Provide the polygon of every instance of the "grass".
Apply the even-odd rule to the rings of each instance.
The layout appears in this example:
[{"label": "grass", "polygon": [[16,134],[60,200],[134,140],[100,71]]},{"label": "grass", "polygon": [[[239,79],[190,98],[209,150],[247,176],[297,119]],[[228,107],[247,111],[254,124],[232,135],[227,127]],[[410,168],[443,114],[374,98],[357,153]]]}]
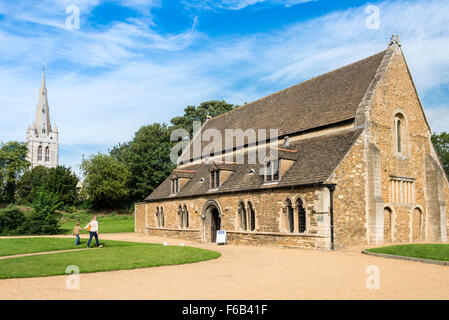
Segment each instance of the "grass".
[{"label": "grass", "polygon": [[[60,275],[65,275],[67,266],[74,265],[78,267],[81,273],[87,273],[118,270],[153,267],[168,265],[175,265],[198,262],[217,258],[221,255],[214,251],[183,246],[167,246],[156,244],[137,243],[131,242],[107,241],[104,248],[70,252],[66,252],[44,255],[40,255],[0,260],[0,279],[13,278],[40,277]],[[0,246],[2,246],[1,242],[11,239],[0,239]],[[61,247],[66,246],[65,242],[61,241]]]},{"label": "grass", "polygon": [[449,244],[406,244],[404,245],[398,245],[382,247],[378,248],[374,248],[366,250],[367,252],[381,253],[401,256],[412,257],[444,261],[449,261]]},{"label": "grass", "polygon": [[[78,249],[86,247],[87,243],[87,239],[81,239],[80,247],[75,245],[75,238],[71,239],[64,238],[57,238],[37,237],[35,238],[14,238],[0,239],[0,256],[5,256],[32,253],[42,252],[63,250]],[[129,242],[124,242],[114,241],[114,246],[125,246],[129,244]],[[113,241],[103,241],[99,239],[103,245],[108,246]],[[92,240],[91,246],[95,245],[95,239]]]},{"label": "grass", "polygon": [[[99,233],[113,233],[130,232],[134,232],[134,219],[133,215],[127,214],[118,214],[113,213],[105,215],[97,215],[97,219],[99,223]],[[80,226],[84,228],[95,214],[84,212],[80,212],[76,213],[64,213],[60,223],[61,227],[61,234],[72,234],[73,229],[75,226],[76,222],[80,222]],[[82,231],[81,234],[87,234],[87,231]]]}]

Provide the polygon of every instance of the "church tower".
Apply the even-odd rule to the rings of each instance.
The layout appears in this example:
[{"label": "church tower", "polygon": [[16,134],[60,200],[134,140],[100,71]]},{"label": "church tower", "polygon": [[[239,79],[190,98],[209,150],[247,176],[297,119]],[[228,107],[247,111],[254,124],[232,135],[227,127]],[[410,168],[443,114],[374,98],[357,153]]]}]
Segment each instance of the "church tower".
[{"label": "church tower", "polygon": [[28,154],[27,159],[31,164],[31,168],[38,166],[44,166],[50,168],[55,167],[59,165],[59,152],[58,131],[56,125],[52,128],[50,121],[50,117],[45,78],[45,70],[43,69],[42,74],[42,78],[38,102],[36,110],[36,116],[35,120],[28,128],[26,136],[27,140]]}]

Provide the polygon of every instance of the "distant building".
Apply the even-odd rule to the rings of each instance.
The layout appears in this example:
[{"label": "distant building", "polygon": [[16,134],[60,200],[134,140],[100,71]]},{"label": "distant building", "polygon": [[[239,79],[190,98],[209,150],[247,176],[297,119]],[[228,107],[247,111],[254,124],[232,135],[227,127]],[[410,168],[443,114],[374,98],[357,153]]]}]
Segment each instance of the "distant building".
[{"label": "distant building", "polygon": [[[178,167],[143,202],[136,204],[135,231],[151,235],[211,242],[215,242],[217,230],[226,230],[228,244],[320,248],[327,249],[359,245],[424,241],[447,242],[449,191],[448,181],[431,140],[431,132],[398,39],[393,37],[388,49],[372,56],[278,92],[206,121],[201,132],[218,132],[219,141],[226,141],[226,130],[261,130],[278,129],[278,141],[268,142],[265,137],[251,144],[242,139],[231,147],[220,145],[211,156],[208,148],[209,138],[197,134],[178,162]],[[237,161],[239,155],[247,159],[249,151],[257,149],[261,154],[257,162]],[[195,146],[200,146],[200,154],[195,155]]]},{"label": "distant building", "polygon": [[42,79],[36,111],[36,117],[34,122],[28,127],[26,136],[28,151],[27,159],[31,164],[31,168],[38,166],[42,166],[50,168],[59,166],[59,153],[58,130],[55,123],[53,129],[50,122],[50,116],[44,70],[42,71]]}]

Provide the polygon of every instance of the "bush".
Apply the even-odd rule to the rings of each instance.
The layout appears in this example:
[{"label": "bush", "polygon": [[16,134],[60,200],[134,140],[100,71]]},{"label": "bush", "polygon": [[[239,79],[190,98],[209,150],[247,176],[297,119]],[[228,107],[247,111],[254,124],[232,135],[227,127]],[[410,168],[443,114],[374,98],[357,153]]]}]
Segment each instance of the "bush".
[{"label": "bush", "polygon": [[25,214],[16,207],[10,206],[6,209],[0,210],[0,233],[8,233],[12,231],[21,231],[23,225],[26,220]]},{"label": "bush", "polygon": [[61,217],[61,214],[56,212],[56,210],[61,204],[58,200],[58,195],[41,190],[38,190],[35,195],[33,203],[33,210],[23,226],[23,232],[30,234],[55,234],[59,232],[59,221]]}]

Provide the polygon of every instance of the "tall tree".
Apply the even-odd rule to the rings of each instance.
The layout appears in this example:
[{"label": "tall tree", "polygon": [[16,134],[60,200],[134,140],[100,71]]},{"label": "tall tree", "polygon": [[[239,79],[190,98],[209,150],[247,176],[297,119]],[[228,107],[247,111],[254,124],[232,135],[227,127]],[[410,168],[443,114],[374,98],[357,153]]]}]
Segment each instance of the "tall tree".
[{"label": "tall tree", "polygon": [[170,162],[170,151],[173,143],[170,140],[170,131],[166,125],[157,123],[141,127],[135,134],[132,141],[128,143],[119,145],[110,150],[111,156],[123,163],[125,163],[130,172],[129,180],[127,182],[127,186],[129,190],[130,201],[139,201],[147,196],[168,176],[175,166]]},{"label": "tall tree", "polygon": [[228,103],[223,100],[219,101],[215,100],[211,100],[209,101],[203,102],[198,106],[187,106],[184,110],[184,115],[172,118],[171,123],[175,129],[184,129],[188,131],[192,138],[193,130],[193,121],[200,121],[202,125],[205,122],[208,116],[215,117],[224,113],[232,110],[238,107]]},{"label": "tall tree", "polygon": [[129,170],[125,164],[108,155],[98,153],[97,155],[93,155],[87,159],[83,159],[80,169],[85,177],[82,191],[91,202],[94,208],[98,209],[107,208],[112,208],[123,205],[127,199],[128,195],[128,190],[126,185],[129,178]]},{"label": "tall tree", "polygon": [[13,203],[15,200],[14,196],[18,179],[29,165],[29,163],[26,159],[27,152],[27,148],[25,144],[14,141],[15,142],[2,143],[0,149],[0,185],[4,199],[8,202]]},{"label": "tall tree", "polygon": [[439,156],[442,163],[442,165],[447,175],[449,176],[449,133],[443,132],[439,133],[441,134],[433,133],[431,139],[434,146]]}]

